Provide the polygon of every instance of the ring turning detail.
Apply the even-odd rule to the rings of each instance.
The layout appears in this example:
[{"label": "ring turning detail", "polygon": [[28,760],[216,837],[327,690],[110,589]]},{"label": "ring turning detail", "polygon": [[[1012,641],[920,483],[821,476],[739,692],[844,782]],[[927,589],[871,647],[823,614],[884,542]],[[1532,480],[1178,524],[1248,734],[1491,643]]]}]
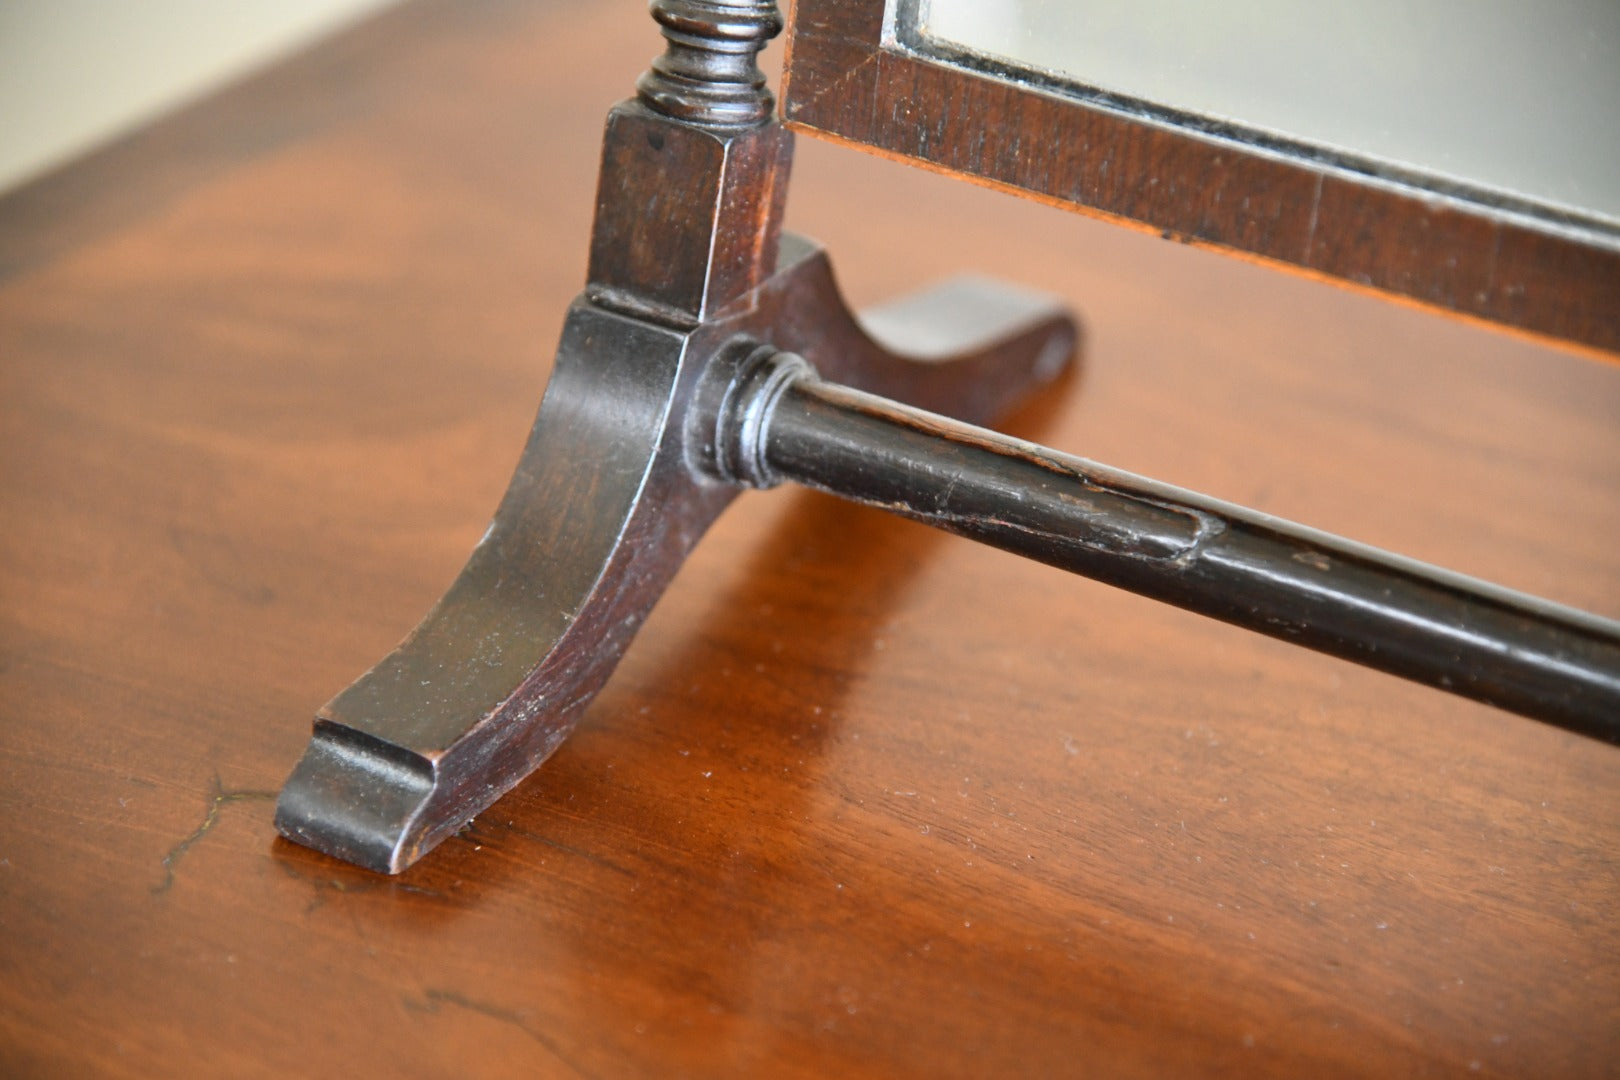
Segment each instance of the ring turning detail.
[{"label": "ring turning detail", "polygon": [[[977,428],[1062,373],[1076,352],[1078,329],[1055,299],[978,278],[951,282],[856,319],[838,294],[824,253],[780,228],[793,144],[776,120],[754,56],[781,25],[774,4],[757,0],[654,0],[670,49],[607,120],[586,287],[567,315],[551,378],[523,454],[488,531],[447,593],[400,646],[318,712],[311,741],[279,797],[276,826],[288,838],[378,872],[401,872],[535,770],[567,737],[690,550],[739,491],[789,480],[854,499],[1183,607],[1612,741],[1620,741],[1620,625]],[[946,357],[934,345],[944,337],[958,346]]]}]

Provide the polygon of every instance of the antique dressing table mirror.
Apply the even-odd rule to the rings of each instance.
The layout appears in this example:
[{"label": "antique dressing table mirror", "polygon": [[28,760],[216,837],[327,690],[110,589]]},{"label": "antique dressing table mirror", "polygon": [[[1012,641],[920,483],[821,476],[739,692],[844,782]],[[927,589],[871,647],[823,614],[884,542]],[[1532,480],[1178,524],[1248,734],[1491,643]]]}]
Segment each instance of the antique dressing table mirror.
[{"label": "antique dressing table mirror", "polygon": [[[1514,623],[1456,642],[1467,612],[1540,607],[1436,576],[1237,509],[1246,506],[1611,618],[1620,614],[1620,374],[1603,335],[1616,310],[1601,201],[1464,169],[1517,204],[1413,188],[1414,159],[1356,173],[1340,135],[1249,112],[1267,143],[1188,125],[1217,105],[991,36],[942,0],[919,28],[880,3],[801,0],[763,54],[769,109],[745,60],[773,23],[764,5],[666,4],[672,59],[633,89],[664,41],[639,0],[411,0],[0,200],[0,1076],[978,1076],[1612,1076],[1620,1042],[1620,753],[1555,707],[1591,672],[1546,646],[1589,622],[1556,612],[1550,637],[1481,657]],[[749,492],[740,481],[791,475],[1114,576],[1123,589],[790,482]],[[471,567],[408,650],[324,712],[312,745],[307,716],[418,623],[476,550]],[[1111,53],[1194,37],[1179,17],[1141,34],[1110,23]],[[1282,638],[1198,614],[1226,598],[1262,606]],[[1292,641],[1408,661],[1431,644],[1415,682]],[[1370,63],[1346,25],[1313,69]],[[281,823],[364,867],[279,835],[280,789],[307,750]],[[1084,360],[1047,382],[1075,313]],[[576,729],[530,778],[475,815],[579,718]],[[1609,72],[1602,32],[1561,55]],[[1436,667],[1461,687],[1554,723],[1434,687]],[[1339,146],[1332,161],[1305,160],[1281,139]],[[1175,492],[1066,455],[1079,455],[1213,497]],[[1267,49],[1218,61],[1271,73]],[[1029,441],[958,427],[961,415]]]},{"label": "antique dressing table mirror", "polygon": [[[570,313],[546,399],[502,506],[459,579],[407,641],[319,713],[312,742],[278,800],[277,827],[289,838],[378,871],[402,871],[525,778],[565,740],[694,543],[738,491],[792,480],[1246,627],[1606,740],[1620,743],[1620,624],[959,422],[987,420],[1060,372],[1076,344],[1075,328],[1055,301],[984,281],[941,287],[857,324],[841,302],[819,250],[781,230],[793,146],[755,59],[782,21],[769,0],[653,0],[668,48],[607,120],[587,288]],[[1400,22],[1374,23],[1367,57],[1335,37],[1303,81],[1290,61],[1278,86],[1327,84],[1317,102],[1283,101],[1271,128],[1222,117],[1280,100],[1260,62],[1276,44],[1237,31],[1232,51],[1168,64],[1171,104],[1080,82],[1077,70],[1108,55],[1106,5],[981,4],[967,0],[804,0],[797,10],[784,113],[787,121],[1065,203],[1135,219],[1170,235],[1227,247],[1595,350],[1620,350],[1620,194],[1610,141],[1568,138],[1543,160],[1528,145],[1558,128],[1570,104],[1555,93],[1525,106],[1522,123],[1490,125],[1485,140],[1442,106],[1402,126],[1439,95],[1398,80],[1385,100],[1333,84],[1326,56],[1348,51],[1346,70],[1391,54]],[[1529,66],[1615,89],[1614,37],[1600,28],[1590,49],[1533,56]],[[1425,150],[1426,123],[1459,136],[1441,171],[1400,159]],[[1251,103],[1219,83],[1235,72],[1252,75]],[[1489,95],[1465,84],[1448,104],[1477,108]],[[1318,123],[1331,134],[1316,143],[1282,129]],[[1521,43],[1510,18],[1494,28],[1501,48]],[[1613,21],[1595,4],[1572,15]],[[1364,137],[1378,153],[1342,147]]]}]

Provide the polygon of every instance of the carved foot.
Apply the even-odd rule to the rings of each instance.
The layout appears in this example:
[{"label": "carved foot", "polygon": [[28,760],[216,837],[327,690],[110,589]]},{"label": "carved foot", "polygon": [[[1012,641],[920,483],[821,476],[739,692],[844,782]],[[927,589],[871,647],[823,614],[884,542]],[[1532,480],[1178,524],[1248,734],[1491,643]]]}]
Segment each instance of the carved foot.
[{"label": "carved foot", "polygon": [[[288,838],[373,870],[395,873],[409,866],[538,767],[567,737],[693,545],[738,491],[714,443],[715,419],[764,342],[802,355],[840,381],[967,420],[984,421],[1060,372],[1074,349],[1075,326],[1052,300],[986,282],[956,282],[872,313],[870,337],[843,306],[823,255],[804,241],[784,236],[780,268],[755,292],[694,329],[672,328],[580,300],[569,312],[552,377],[529,440],[493,523],[450,590],[399,647],[317,713],[313,738],[279,798],[275,823]],[[966,344],[961,356],[947,356],[942,346],[953,339]]]}]

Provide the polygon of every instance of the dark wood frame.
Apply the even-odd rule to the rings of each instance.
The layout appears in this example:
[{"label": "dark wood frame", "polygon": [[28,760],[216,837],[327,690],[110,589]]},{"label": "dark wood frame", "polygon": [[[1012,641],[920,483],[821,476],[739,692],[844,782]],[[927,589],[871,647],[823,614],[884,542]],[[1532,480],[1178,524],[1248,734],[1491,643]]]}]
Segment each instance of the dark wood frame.
[{"label": "dark wood frame", "polygon": [[1169,238],[1220,248],[1563,343],[1620,355],[1620,229],[1602,219],[1373,165],[1325,149],[1224,125],[1164,107],[1049,78],[1009,73],[993,60],[923,40],[906,31],[917,0],[903,0],[891,27],[885,27],[886,0],[798,0],[791,22],[781,111],[789,127],[901,156],[1074,209],[1152,228]]}]

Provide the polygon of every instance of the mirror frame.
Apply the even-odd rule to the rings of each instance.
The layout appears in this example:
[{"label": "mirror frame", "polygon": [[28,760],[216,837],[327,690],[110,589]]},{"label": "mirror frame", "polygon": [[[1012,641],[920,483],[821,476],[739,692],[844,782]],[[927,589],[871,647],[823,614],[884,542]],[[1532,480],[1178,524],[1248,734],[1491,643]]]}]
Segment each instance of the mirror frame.
[{"label": "mirror frame", "polygon": [[918,0],[798,0],[791,15],[782,89],[782,117],[787,126],[1010,189],[1068,209],[1159,232],[1168,239],[1240,253],[1276,265],[1575,347],[1620,357],[1620,227],[1599,216],[1587,216],[1418,173],[1372,169],[1340,150],[1224,125],[1156,103],[1124,97],[1045,73],[1009,69],[1005,63],[923,38],[914,31]]}]

